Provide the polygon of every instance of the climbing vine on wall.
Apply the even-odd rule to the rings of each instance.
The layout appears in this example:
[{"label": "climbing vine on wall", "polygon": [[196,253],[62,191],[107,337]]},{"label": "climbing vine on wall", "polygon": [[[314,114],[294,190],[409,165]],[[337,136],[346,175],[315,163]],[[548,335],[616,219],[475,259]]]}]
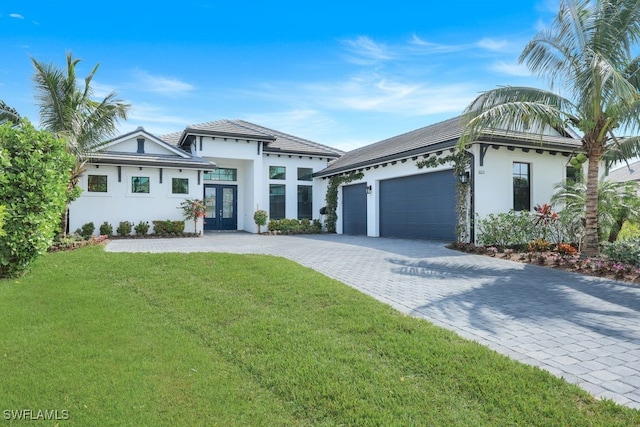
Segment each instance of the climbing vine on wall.
[{"label": "climbing vine on wall", "polygon": [[326,219],[325,221],[327,232],[332,233],[336,233],[338,195],[338,190],[341,185],[363,178],[364,174],[360,172],[351,172],[344,175],[338,175],[330,177],[325,199],[326,203]]},{"label": "climbing vine on wall", "polygon": [[[467,242],[470,240],[469,231],[469,221],[473,219],[469,215],[470,179],[465,182],[458,180],[456,187],[457,235],[459,242]],[[453,153],[446,156],[434,156],[420,161],[416,163],[418,168],[433,168],[447,164],[453,164],[453,172],[457,178],[462,176],[469,170],[470,164],[470,157],[466,151],[461,150],[457,150]]]}]

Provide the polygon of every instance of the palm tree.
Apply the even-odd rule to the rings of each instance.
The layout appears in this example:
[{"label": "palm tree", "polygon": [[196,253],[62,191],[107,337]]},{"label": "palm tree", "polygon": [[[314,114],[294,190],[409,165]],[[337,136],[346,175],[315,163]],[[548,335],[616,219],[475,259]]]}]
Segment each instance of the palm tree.
[{"label": "palm tree", "polygon": [[[637,195],[638,185],[634,182],[617,182],[601,179],[598,186],[598,220],[600,241],[608,240],[610,242],[616,241],[619,233],[625,221],[630,220],[637,222],[640,218],[640,199]],[[557,184],[555,192],[551,199],[551,203],[563,205],[563,209],[561,213],[564,217],[572,219],[574,222],[581,223],[585,217],[586,195],[586,186],[584,180],[573,181],[569,180],[565,183]]]},{"label": "palm tree", "polygon": [[[39,106],[41,126],[58,137],[66,140],[68,150],[77,157],[68,187],[68,203],[78,197],[77,185],[91,152],[97,148],[116,133],[119,119],[125,119],[130,106],[118,99],[115,92],[110,93],[100,101],[94,100],[91,82],[100,64],[95,66],[84,80],[84,85],[80,86],[77,81],[75,67],[81,61],[68,52],[66,58],[66,73],[52,64],[44,64],[31,57],[35,70],[33,78],[36,88],[36,96]],[[66,234],[67,220],[66,209],[62,219],[62,234]]]},{"label": "palm tree", "polygon": [[4,101],[0,100],[0,125],[6,122],[10,122],[14,124],[19,123],[21,118],[19,113],[13,108],[5,104]]},{"label": "palm tree", "polygon": [[[524,129],[534,122],[558,128],[572,128],[581,134],[582,147],[589,159],[586,186],[586,231],[583,253],[588,256],[599,255],[598,222],[598,191],[599,167],[603,154],[608,162],[627,158],[640,154],[640,141],[638,137],[623,138],[615,136],[617,131],[635,134],[640,127],[640,57],[634,57],[631,52],[640,38],[640,0],[561,0],[558,14],[550,28],[540,32],[527,44],[519,58],[519,63],[525,63],[532,73],[548,79],[550,90],[522,87],[502,87],[481,94],[465,109],[467,123],[460,147],[472,141],[486,128],[501,128],[511,132]],[[568,98],[553,91],[557,85],[567,92]],[[529,131],[542,134],[544,126],[531,127]]]}]

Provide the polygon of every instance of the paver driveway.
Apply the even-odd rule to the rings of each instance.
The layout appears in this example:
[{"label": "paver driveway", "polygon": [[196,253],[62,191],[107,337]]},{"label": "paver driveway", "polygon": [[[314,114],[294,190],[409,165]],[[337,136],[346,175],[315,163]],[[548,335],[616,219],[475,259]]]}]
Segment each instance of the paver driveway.
[{"label": "paver driveway", "polygon": [[537,366],[580,386],[596,396],[610,399],[631,407],[640,408],[640,287],[546,268],[448,250],[440,243],[421,241],[329,235],[311,236],[261,236],[244,233],[218,233],[199,238],[173,239],[115,240],[108,244],[107,251],[138,252],[219,252],[269,254],[283,256],[335,278],[404,312],[430,321],[520,361]]}]

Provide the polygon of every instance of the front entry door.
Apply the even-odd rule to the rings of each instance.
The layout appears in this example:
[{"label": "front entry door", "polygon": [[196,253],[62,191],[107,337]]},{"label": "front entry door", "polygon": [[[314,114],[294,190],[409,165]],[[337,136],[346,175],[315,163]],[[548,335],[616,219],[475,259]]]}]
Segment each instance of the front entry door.
[{"label": "front entry door", "polygon": [[204,189],[204,199],[206,210],[204,220],[204,230],[237,230],[237,186],[231,185],[215,185],[205,184]]}]

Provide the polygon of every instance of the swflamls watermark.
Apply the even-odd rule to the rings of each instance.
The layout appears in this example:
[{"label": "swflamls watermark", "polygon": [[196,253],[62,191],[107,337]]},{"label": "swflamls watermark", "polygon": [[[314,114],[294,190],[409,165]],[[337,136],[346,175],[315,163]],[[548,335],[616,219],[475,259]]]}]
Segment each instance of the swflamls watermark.
[{"label": "swflamls watermark", "polygon": [[27,421],[50,420],[69,420],[69,411],[65,409],[61,410],[53,409],[38,410],[32,409],[18,409],[16,410],[3,410],[2,414],[5,420],[23,420]]}]

